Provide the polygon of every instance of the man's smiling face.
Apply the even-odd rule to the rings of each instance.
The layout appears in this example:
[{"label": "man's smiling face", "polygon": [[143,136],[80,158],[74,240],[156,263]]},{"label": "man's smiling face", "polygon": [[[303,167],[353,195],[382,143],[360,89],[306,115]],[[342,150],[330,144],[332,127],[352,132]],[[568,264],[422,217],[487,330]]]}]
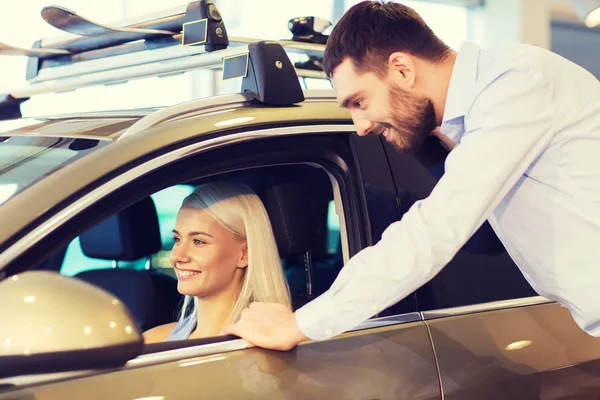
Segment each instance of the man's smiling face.
[{"label": "man's smiling face", "polygon": [[347,108],[351,113],[353,121],[359,135],[380,134],[399,152],[410,153],[418,150],[424,140],[436,127],[434,109],[430,99],[415,94],[401,87],[404,81],[391,78],[395,73],[399,77],[398,71],[391,70],[381,76],[373,72],[359,72],[352,61],[348,57],[339,65],[334,70],[331,78],[340,106]]}]

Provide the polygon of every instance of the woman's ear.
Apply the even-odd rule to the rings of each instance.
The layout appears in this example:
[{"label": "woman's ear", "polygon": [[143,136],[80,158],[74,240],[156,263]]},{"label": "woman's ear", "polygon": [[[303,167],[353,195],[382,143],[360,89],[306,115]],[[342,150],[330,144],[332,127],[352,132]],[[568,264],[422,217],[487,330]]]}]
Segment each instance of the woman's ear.
[{"label": "woman's ear", "polygon": [[242,245],[241,250],[241,254],[240,258],[238,262],[238,268],[246,268],[248,265],[248,249],[247,242],[243,242]]}]

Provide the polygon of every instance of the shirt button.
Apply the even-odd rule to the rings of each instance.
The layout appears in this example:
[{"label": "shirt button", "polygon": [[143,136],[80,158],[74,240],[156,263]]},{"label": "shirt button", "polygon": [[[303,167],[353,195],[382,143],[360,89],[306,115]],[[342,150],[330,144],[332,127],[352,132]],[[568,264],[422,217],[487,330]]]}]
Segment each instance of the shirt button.
[{"label": "shirt button", "polygon": [[325,332],[325,333],[327,336],[331,336],[333,333],[334,332],[330,329],[327,329]]}]

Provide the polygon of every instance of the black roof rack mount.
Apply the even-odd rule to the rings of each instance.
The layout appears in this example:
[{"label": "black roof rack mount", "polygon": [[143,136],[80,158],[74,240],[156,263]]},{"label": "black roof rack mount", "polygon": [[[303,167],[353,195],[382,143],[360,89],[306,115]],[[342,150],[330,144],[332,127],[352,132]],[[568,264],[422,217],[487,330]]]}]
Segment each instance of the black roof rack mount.
[{"label": "black roof rack mount", "polygon": [[282,46],[276,42],[262,41],[248,45],[249,55],[248,75],[244,77],[242,84],[242,91],[247,92],[253,92],[257,100],[265,104],[282,106],[283,105],[292,105],[304,101],[304,94],[294,67]]}]

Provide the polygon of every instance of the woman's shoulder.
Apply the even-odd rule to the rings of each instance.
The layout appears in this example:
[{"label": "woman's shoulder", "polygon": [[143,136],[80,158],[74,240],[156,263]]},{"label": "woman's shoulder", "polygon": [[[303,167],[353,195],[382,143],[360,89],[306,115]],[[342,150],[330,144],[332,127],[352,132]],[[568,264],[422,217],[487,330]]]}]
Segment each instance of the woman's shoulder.
[{"label": "woman's shoulder", "polygon": [[143,333],[144,343],[147,344],[161,342],[165,341],[171,333],[177,324],[177,322],[167,323],[169,324],[160,325],[150,329]]}]

